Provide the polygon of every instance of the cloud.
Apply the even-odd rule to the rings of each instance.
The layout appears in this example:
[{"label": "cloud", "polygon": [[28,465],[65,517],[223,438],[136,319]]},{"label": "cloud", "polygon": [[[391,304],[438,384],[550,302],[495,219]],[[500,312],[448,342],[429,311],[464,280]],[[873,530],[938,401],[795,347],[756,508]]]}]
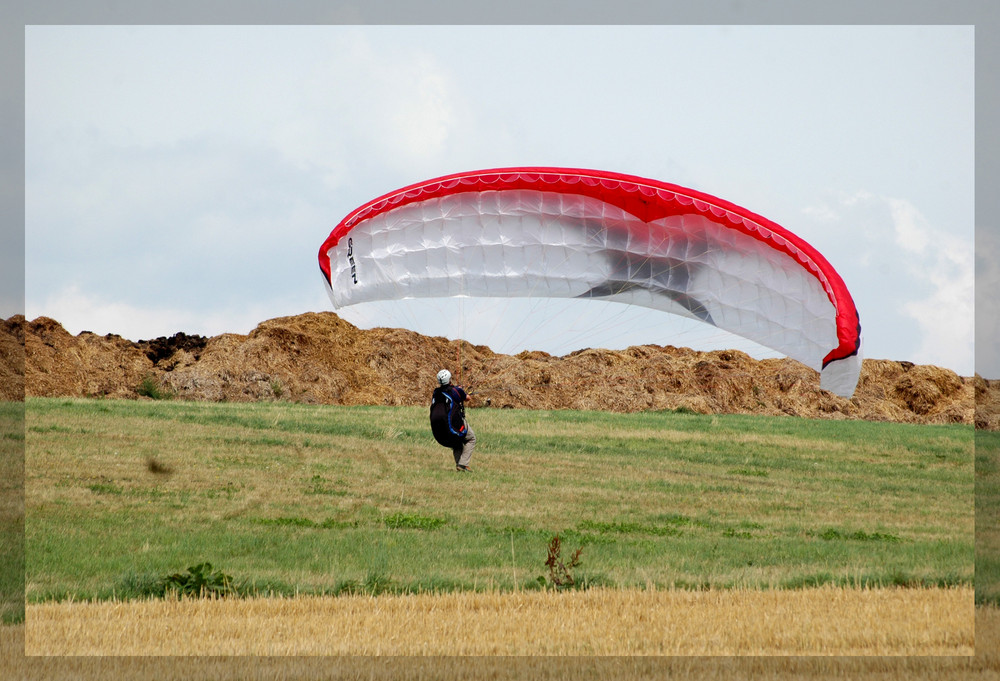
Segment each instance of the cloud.
[{"label": "cloud", "polygon": [[929,296],[909,301],[902,307],[905,314],[916,320],[921,330],[921,340],[912,360],[919,363],[953,364],[951,357],[958,357],[966,375],[974,359],[975,317],[975,283],[974,246],[972,240],[965,240],[932,227],[916,208],[908,202],[900,199],[886,199],[890,207],[897,244],[906,251],[917,256],[907,260],[913,278],[922,278],[931,285],[932,290]]},{"label": "cloud", "polygon": [[460,125],[461,91],[451,65],[434,54],[434,46],[412,46],[412,31],[391,27],[113,27],[30,27],[26,41],[26,119],[29,150],[59,134],[72,141],[95,133],[106,147],[161,150],[187,145],[194,139],[214,139],[221,143],[268,146],[300,169],[314,172],[336,188],[365,164],[404,169],[444,153]]},{"label": "cloud", "polygon": [[987,378],[1000,379],[1000,320],[1000,299],[995,292],[1000,291],[1000,230],[995,227],[981,227],[977,231],[976,242],[976,372]]},{"label": "cloud", "polygon": [[819,223],[831,224],[837,222],[840,216],[838,212],[834,208],[827,204],[818,204],[820,205],[808,206],[802,210],[803,214]]},{"label": "cloud", "polygon": [[304,41],[310,48],[313,65],[301,73],[301,60],[289,66],[289,73],[297,73],[296,108],[273,120],[270,132],[274,145],[295,162],[305,167],[325,169],[327,182],[334,188],[361,168],[372,166],[401,170],[438,158],[446,151],[456,129],[461,129],[459,110],[464,111],[455,78],[448,66],[428,51],[404,49],[394,41],[391,29],[364,32],[350,28],[339,33],[337,40],[327,40],[318,45]]},{"label": "cloud", "polygon": [[408,87],[403,93],[406,101],[392,115],[390,129],[394,130],[398,146],[410,154],[418,157],[440,153],[444,148],[453,119],[452,95],[446,75],[438,69],[433,60],[423,55],[410,69],[411,73],[407,75]]},{"label": "cloud", "polygon": [[970,361],[974,356],[975,318],[974,294],[975,282],[972,249],[950,247],[939,250],[932,260],[926,275],[935,288],[930,297],[909,302],[904,307],[905,313],[917,321],[922,331],[922,338],[914,356],[914,361],[921,363],[950,364],[949,357],[956,355],[962,359],[961,364],[967,374]]},{"label": "cloud", "polygon": [[889,206],[896,237],[896,243],[905,250],[923,254],[931,242],[933,234],[926,222],[915,207],[906,200],[890,198],[886,200]]},{"label": "cloud", "polygon": [[70,285],[47,297],[42,303],[28,300],[26,318],[31,319],[43,315],[55,319],[73,336],[86,330],[101,335],[113,333],[134,341],[172,335],[180,331],[192,334],[211,336],[223,333],[247,333],[269,316],[258,306],[248,306],[224,313],[214,312],[207,313],[194,310],[131,304],[111,300],[85,292],[75,285]]},{"label": "cloud", "polygon": [[804,213],[828,233],[857,235],[851,240],[840,239],[835,246],[821,248],[834,261],[847,282],[858,305],[865,334],[866,354],[948,367],[964,375],[974,372],[975,304],[974,250],[971,224],[968,238],[963,238],[959,227],[950,233],[931,223],[913,202],[860,190],[851,194],[842,194],[823,204],[809,207]]}]

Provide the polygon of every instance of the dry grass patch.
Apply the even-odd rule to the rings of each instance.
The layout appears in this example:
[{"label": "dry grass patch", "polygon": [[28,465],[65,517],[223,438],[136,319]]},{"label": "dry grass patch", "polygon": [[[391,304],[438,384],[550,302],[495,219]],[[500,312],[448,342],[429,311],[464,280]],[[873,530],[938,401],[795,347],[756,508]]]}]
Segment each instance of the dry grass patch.
[{"label": "dry grass patch", "polygon": [[545,656],[501,657],[391,657],[387,656],[297,657],[197,657],[193,656],[99,657],[23,657],[25,625],[0,627],[0,678],[86,681],[112,679],[154,679],[158,681],[269,681],[276,679],[364,679],[368,681],[424,681],[456,678],[465,681],[513,681],[527,678],[553,681],[571,678],[580,681],[668,678],[678,681],[730,681],[736,678],[752,678],[758,681],[857,679],[878,679],[882,681],[975,681],[996,678],[1000,665],[1000,609],[982,606],[976,610],[976,656],[844,657],[820,656],[798,657],[659,657],[655,656],[615,657]]},{"label": "dry grass patch", "polygon": [[186,599],[142,602],[50,603],[28,606],[25,649],[29,655],[715,655],[974,655],[975,623],[972,588],[909,590],[896,589],[858,590],[826,587],[799,591],[656,591],[596,589],[580,592],[466,593],[239,600]]}]

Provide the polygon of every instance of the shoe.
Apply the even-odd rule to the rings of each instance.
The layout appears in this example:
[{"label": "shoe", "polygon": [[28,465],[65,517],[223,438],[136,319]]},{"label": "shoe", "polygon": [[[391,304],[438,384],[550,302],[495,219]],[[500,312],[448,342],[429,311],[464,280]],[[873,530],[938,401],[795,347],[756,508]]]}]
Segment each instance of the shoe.
[{"label": "shoe", "polygon": [[456,467],[456,471],[459,472],[466,472],[470,473],[472,472],[470,468],[466,466],[458,465]]}]

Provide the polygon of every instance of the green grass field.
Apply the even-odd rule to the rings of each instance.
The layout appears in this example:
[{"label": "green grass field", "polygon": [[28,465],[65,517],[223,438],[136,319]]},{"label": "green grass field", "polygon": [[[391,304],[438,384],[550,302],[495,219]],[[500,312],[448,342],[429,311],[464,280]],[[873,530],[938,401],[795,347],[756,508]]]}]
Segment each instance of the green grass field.
[{"label": "green grass field", "polygon": [[976,526],[977,530],[976,553],[976,603],[1000,604],[1000,432],[986,431],[975,431],[976,463],[975,469],[976,483]]},{"label": "green grass field", "polygon": [[22,622],[24,618],[24,535],[22,530],[24,518],[23,467],[23,451],[25,438],[24,421],[24,404],[19,402],[0,402],[0,624]]},{"label": "green grass field", "polygon": [[25,410],[25,568],[27,600],[129,598],[151,594],[164,577],[205,562],[235,579],[245,592],[316,593],[542,588],[549,539],[558,534],[567,555],[582,546],[581,565],[573,571],[578,586],[797,588],[827,583],[855,585],[971,585],[975,566],[974,433],[970,427],[663,413],[616,414],[566,411],[472,410],[469,419],[479,438],[471,475],[456,474],[450,452],[432,441],[424,408],[336,407],[281,403],[226,404],[165,401],[30,399]]}]

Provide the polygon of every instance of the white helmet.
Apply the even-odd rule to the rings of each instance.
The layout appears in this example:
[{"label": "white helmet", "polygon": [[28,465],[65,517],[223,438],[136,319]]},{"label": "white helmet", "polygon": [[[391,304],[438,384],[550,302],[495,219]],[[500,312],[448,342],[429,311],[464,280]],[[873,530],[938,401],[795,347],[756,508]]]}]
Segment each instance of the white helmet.
[{"label": "white helmet", "polygon": [[447,369],[443,369],[437,373],[437,377],[438,383],[442,386],[448,385],[451,381],[452,375]]}]

